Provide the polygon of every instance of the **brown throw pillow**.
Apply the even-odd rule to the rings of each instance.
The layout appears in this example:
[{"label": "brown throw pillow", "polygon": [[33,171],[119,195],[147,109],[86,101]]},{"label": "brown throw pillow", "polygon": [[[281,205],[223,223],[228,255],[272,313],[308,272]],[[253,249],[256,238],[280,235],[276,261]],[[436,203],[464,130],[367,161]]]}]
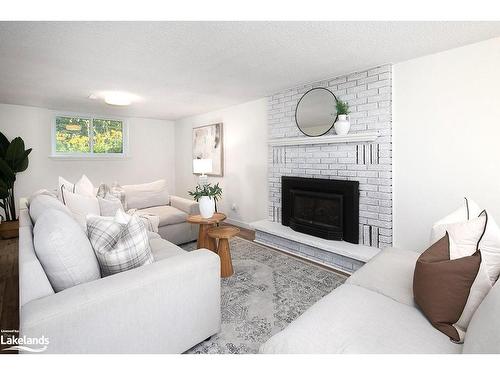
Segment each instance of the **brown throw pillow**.
[{"label": "brown throw pillow", "polygon": [[434,327],[448,336],[455,342],[460,342],[460,336],[457,330],[453,325],[459,320],[467,301],[471,287],[478,273],[481,261],[481,254],[478,249],[473,255],[451,260],[450,261],[449,240],[448,232],[444,237],[435,243],[418,258],[414,272],[413,289],[415,301]]}]

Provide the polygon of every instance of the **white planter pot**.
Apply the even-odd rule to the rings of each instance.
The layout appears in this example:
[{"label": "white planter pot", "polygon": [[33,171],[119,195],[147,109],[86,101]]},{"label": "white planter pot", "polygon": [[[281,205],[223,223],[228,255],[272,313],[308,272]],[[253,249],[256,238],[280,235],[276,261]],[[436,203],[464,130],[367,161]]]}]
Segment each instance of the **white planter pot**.
[{"label": "white planter pot", "polygon": [[334,127],[336,134],[341,135],[347,135],[350,129],[350,122],[347,115],[339,115],[337,120],[334,125]]},{"label": "white planter pot", "polygon": [[202,196],[199,200],[199,205],[200,213],[203,218],[210,218],[214,215],[215,211],[215,202],[213,198],[211,197],[206,196]]}]

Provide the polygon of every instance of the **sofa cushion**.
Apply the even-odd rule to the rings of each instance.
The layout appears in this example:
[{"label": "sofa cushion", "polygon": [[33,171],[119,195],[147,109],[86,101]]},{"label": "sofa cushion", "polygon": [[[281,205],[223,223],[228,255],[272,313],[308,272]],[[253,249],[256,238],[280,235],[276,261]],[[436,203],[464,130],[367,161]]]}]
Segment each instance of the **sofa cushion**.
[{"label": "sofa cushion", "polygon": [[170,202],[166,180],[159,180],[149,183],[134,185],[123,185],[122,187],[125,192],[125,197],[127,209],[139,209],[164,205],[168,205]]},{"label": "sofa cushion", "polygon": [[498,321],[500,314],[500,283],[497,282],[479,306],[473,316],[469,324],[465,338],[463,352],[466,353],[489,353],[496,354],[500,353],[500,325]]},{"label": "sofa cushion", "polygon": [[452,343],[447,336],[433,328],[422,313],[414,307],[397,302],[380,294],[355,285],[342,285],[316,303],[301,316],[289,325],[286,329],[269,339],[259,350],[263,353],[308,353],[312,354],[345,353],[367,354],[373,353],[461,353],[462,345]]},{"label": "sofa cushion", "polygon": [[377,255],[347,279],[346,284],[357,285],[382,294],[399,302],[412,306],[414,305],[413,290],[413,277],[416,260],[420,257],[418,253],[411,251],[392,248],[386,248]]},{"label": "sofa cushion", "polygon": [[159,226],[171,225],[173,224],[182,223],[187,221],[188,214],[174,207],[170,206],[158,206],[142,209],[135,212],[138,214],[142,214],[155,215],[159,217]]},{"label": "sofa cushion", "polygon": [[69,209],[60,201],[56,198],[52,196],[44,194],[39,194],[31,200],[29,208],[29,213],[33,224],[36,224],[37,220],[43,213],[49,209],[55,209],[71,215]]},{"label": "sofa cushion", "polygon": [[180,255],[186,254],[186,251],[185,251],[176,245],[166,240],[159,238],[150,239],[150,245],[153,255],[155,261],[157,261],[175,256]]},{"label": "sofa cushion", "polygon": [[100,278],[99,266],[91,245],[85,233],[75,220],[68,214],[56,209],[47,209],[38,219],[34,228],[34,244],[35,252],[54,290],[58,292],[76,285],[98,279]]}]

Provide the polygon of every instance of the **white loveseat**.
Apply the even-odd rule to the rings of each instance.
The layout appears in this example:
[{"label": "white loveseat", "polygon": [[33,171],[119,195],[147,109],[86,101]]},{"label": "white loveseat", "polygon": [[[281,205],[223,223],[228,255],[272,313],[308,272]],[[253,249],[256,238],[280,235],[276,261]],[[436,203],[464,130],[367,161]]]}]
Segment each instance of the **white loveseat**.
[{"label": "white loveseat", "polygon": [[163,238],[175,244],[182,244],[196,240],[198,235],[198,226],[187,222],[188,215],[192,215],[199,214],[199,206],[197,202],[170,194],[168,192],[166,180],[159,180],[149,183],[134,185],[124,185],[125,198],[127,209],[137,209],[137,213],[142,214],[157,215],[159,220],[158,234]]},{"label": "white loveseat", "polygon": [[474,314],[467,331],[464,344],[453,344],[447,336],[434,328],[414,303],[412,285],[415,262],[420,254],[411,251],[389,248],[381,252],[368,263],[356,272],[341,286],[316,303],[301,316],[282,331],[269,339],[260,349],[260,353],[457,353],[500,353],[500,283],[496,283]]},{"label": "white loveseat", "polygon": [[181,353],[220,331],[221,316],[220,303],[220,261],[217,255],[206,249],[188,252],[150,232],[150,244],[155,259],[154,263],[110,276],[74,286],[55,293],[35,252],[32,221],[28,209],[22,208],[20,214],[19,258],[20,320],[20,335],[35,338],[43,336],[50,340],[45,353]]}]

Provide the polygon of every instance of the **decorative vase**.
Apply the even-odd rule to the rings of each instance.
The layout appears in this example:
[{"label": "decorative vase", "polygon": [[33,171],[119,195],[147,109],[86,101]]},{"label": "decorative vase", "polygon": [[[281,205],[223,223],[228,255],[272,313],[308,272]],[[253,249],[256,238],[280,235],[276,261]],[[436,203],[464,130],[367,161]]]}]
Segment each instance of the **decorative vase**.
[{"label": "decorative vase", "polygon": [[335,122],[334,127],[336,134],[341,135],[347,135],[350,129],[350,122],[348,118],[348,115],[343,114],[338,116],[338,120]]},{"label": "decorative vase", "polygon": [[200,213],[203,218],[210,218],[214,215],[215,211],[215,202],[213,198],[211,197],[206,196],[202,196],[199,200],[199,205]]}]

